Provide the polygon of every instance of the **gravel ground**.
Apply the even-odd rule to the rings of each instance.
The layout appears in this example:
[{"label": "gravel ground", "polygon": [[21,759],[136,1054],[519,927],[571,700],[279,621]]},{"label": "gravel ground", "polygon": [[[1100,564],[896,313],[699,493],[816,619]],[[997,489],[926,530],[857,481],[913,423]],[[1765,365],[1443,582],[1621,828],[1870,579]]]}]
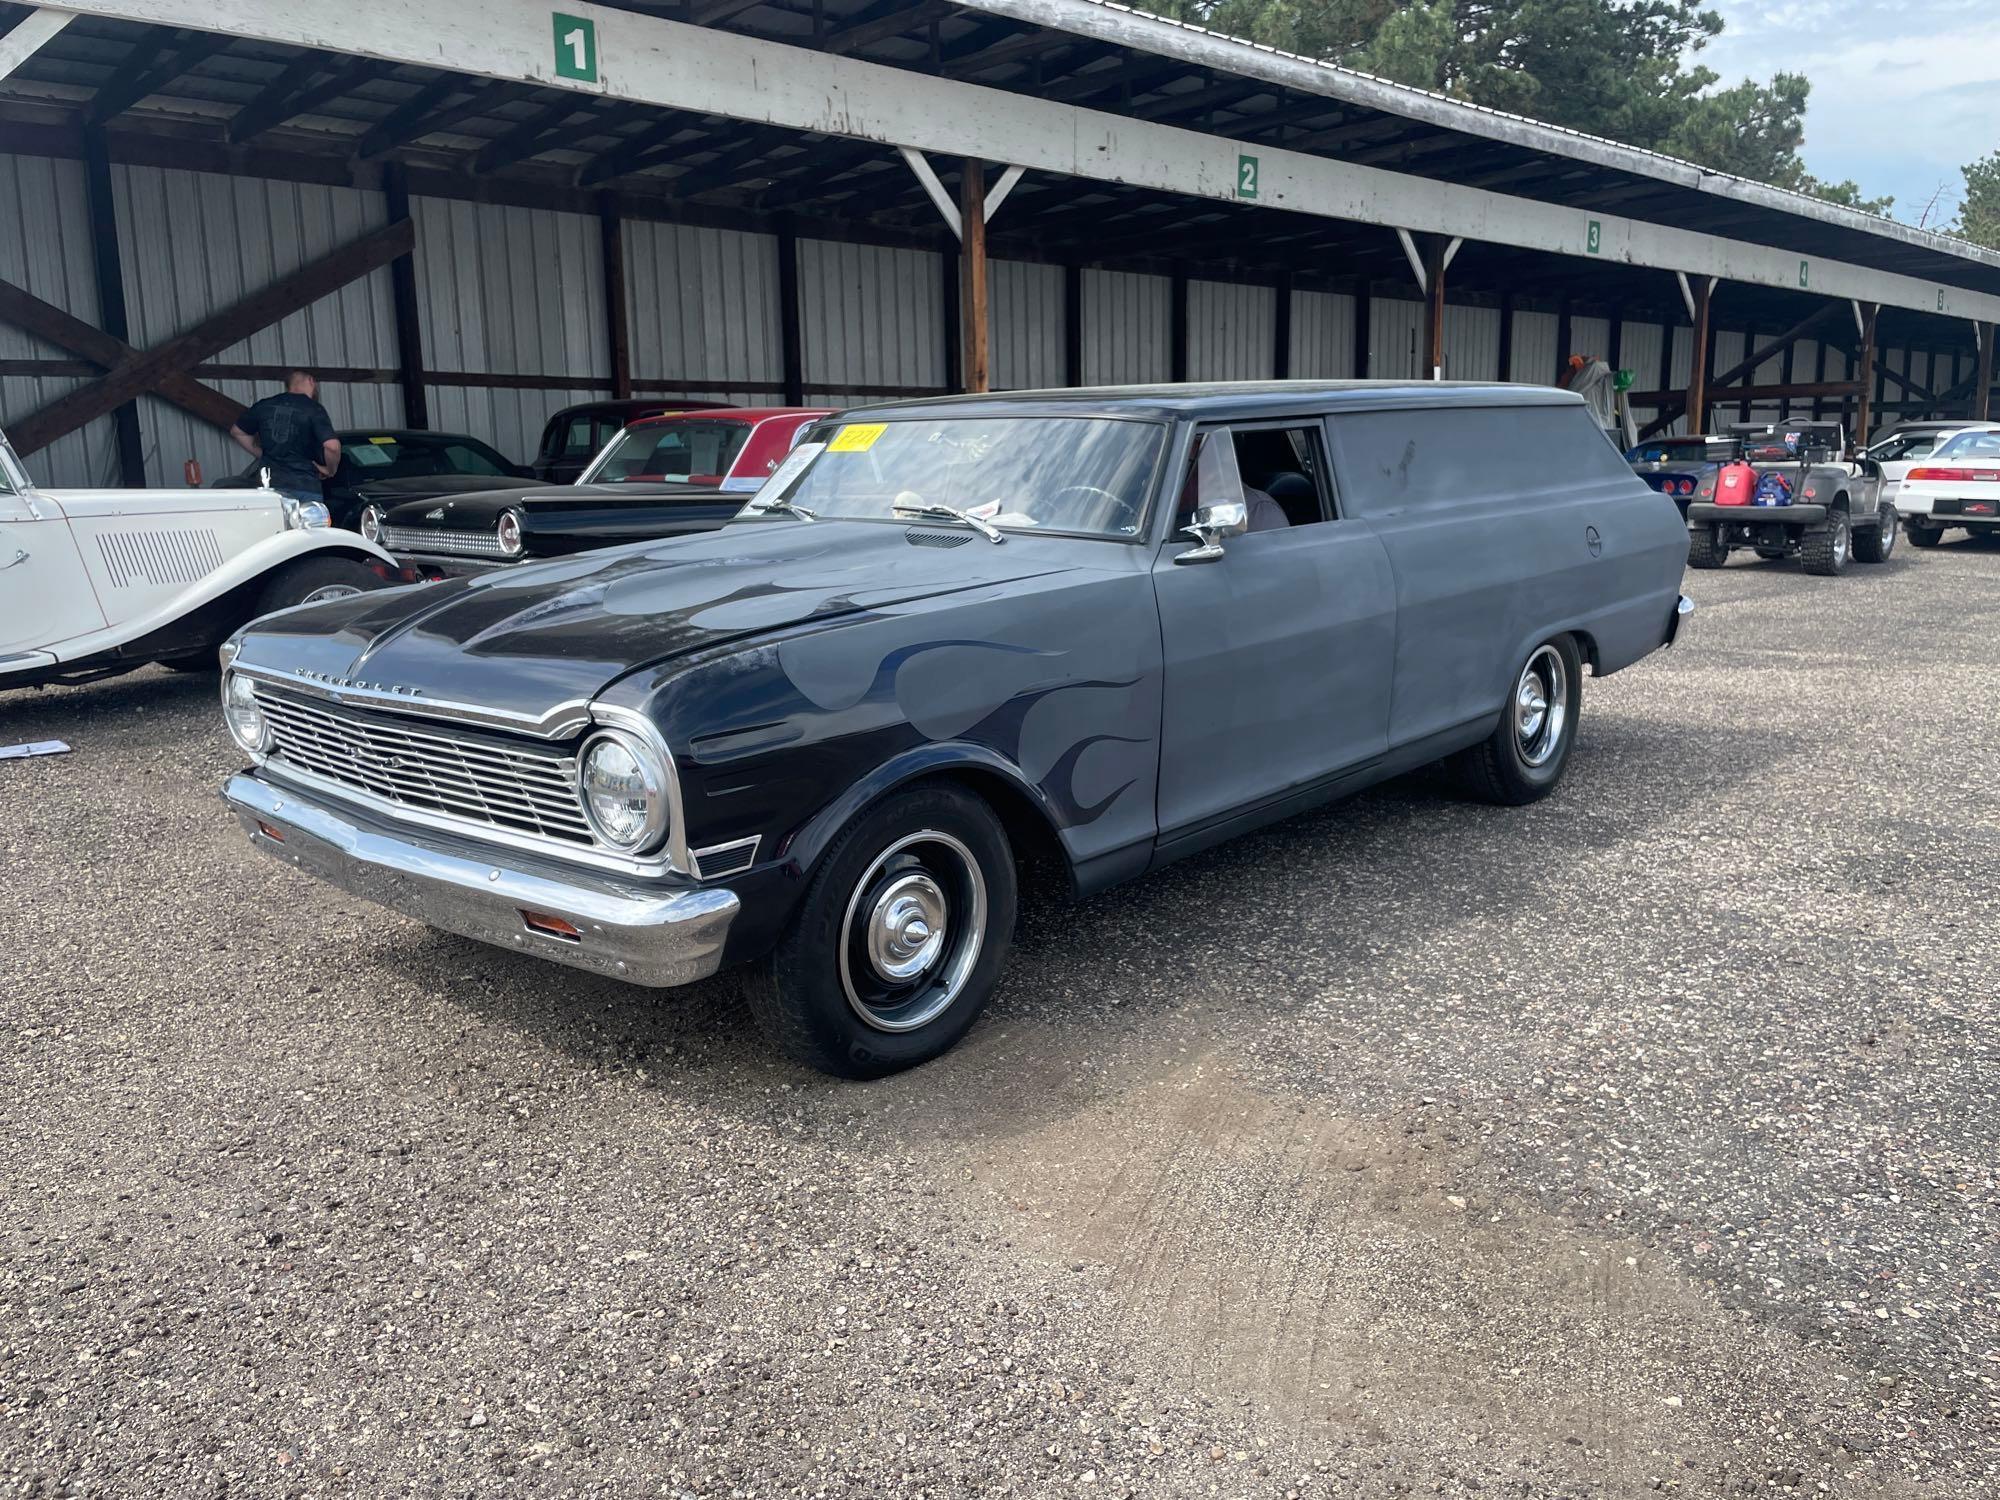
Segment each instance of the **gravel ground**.
[{"label": "gravel ground", "polygon": [[82,689],[0,695],[0,739],[68,738],[73,756],[0,765],[6,913],[0,956],[0,1483],[16,1495],[1629,1495],[1971,1496],[2000,1493],[2000,1275],[1996,1275],[2000,817],[1981,773],[2000,703],[2000,552],[1964,542],[1829,581],[1755,562],[1689,578],[1701,607],[1678,648],[1588,689],[1579,753],[1561,794],[1525,812],[1467,806],[1420,777],[1243,841],[1077,908],[1032,904],[1007,986],[970,1042],[941,1063],[877,1085],[839,1084],[772,1061],[723,980],[662,999],[425,931],[250,853],[213,795],[234,762],[206,681],[152,671]]}]

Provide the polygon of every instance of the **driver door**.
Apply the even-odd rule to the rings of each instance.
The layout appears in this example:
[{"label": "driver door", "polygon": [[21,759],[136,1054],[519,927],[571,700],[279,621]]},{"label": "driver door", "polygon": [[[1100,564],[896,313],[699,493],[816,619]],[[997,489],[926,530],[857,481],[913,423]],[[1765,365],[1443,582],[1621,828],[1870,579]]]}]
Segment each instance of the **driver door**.
[{"label": "driver door", "polygon": [[[1199,436],[1189,476],[1199,470],[1199,444],[1223,443],[1222,485],[1249,483],[1268,493],[1276,485],[1287,525],[1229,537],[1214,560],[1180,563],[1194,544],[1175,534],[1155,561],[1154,580],[1164,648],[1164,698],[1158,814],[1161,845],[1196,845],[1227,834],[1241,816],[1275,815],[1336,785],[1340,775],[1381,757],[1387,746],[1396,621],[1394,584],[1386,552],[1367,523],[1340,515],[1321,422],[1295,420],[1205,429]],[[1225,497],[1195,494],[1184,484],[1183,506]]]},{"label": "driver door", "polygon": [[77,549],[71,528],[61,508],[49,499],[17,486],[10,479],[5,458],[0,456],[0,656],[49,649],[58,643],[102,629],[106,622]]}]

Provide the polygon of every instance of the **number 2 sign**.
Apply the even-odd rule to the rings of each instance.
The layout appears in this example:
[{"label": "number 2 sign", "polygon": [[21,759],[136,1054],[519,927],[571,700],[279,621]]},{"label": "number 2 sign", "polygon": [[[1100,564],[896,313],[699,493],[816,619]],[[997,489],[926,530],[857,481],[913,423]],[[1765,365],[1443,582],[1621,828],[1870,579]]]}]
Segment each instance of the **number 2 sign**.
[{"label": "number 2 sign", "polygon": [[598,82],[598,59],[593,20],[555,13],[553,19],[555,71],[559,77],[594,83]]}]

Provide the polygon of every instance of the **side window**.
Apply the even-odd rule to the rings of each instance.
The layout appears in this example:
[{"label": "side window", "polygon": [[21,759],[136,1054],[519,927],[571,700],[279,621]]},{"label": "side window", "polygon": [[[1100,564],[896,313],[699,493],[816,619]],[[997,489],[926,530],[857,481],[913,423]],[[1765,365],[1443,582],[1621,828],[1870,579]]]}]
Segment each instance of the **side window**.
[{"label": "side window", "polygon": [[449,472],[473,475],[498,475],[504,472],[484,454],[463,444],[451,444],[444,449]]},{"label": "side window", "polygon": [[1402,515],[1484,502],[1498,497],[1545,496],[1577,483],[1630,483],[1632,471],[1582,407],[1522,405],[1498,407],[1447,407],[1359,412],[1334,416],[1331,421],[1343,503],[1350,514],[1371,517]]},{"label": "side window", "polygon": [[[1286,529],[1315,524],[1336,518],[1338,513],[1318,422],[1290,424],[1248,425],[1204,433],[1199,442],[1215,441],[1225,433],[1232,446],[1250,513],[1251,531]],[[1197,444],[1179,499],[1175,531],[1190,520],[1197,501],[1196,480],[1200,450]]]},{"label": "side window", "polygon": [[594,437],[600,425],[591,415],[586,413],[570,417],[561,430],[556,456],[565,459],[587,459],[594,455],[599,445]]}]

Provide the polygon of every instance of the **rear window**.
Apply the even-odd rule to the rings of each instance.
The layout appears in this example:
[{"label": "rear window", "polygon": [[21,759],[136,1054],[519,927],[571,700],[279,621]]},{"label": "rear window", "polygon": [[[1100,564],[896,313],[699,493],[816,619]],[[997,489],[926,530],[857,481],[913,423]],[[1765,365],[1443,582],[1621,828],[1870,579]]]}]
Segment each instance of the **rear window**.
[{"label": "rear window", "polygon": [[1956,459],[1969,458],[1990,459],[2000,456],[2000,432],[1965,432],[1957,435],[1940,447],[1933,456],[1940,459],[1952,458]]},{"label": "rear window", "polygon": [[1362,516],[1388,516],[1456,506],[1500,496],[1541,494],[1582,481],[1637,483],[1625,459],[1592,420],[1585,406],[1523,406],[1372,411],[1338,415],[1332,419],[1343,508]]}]

